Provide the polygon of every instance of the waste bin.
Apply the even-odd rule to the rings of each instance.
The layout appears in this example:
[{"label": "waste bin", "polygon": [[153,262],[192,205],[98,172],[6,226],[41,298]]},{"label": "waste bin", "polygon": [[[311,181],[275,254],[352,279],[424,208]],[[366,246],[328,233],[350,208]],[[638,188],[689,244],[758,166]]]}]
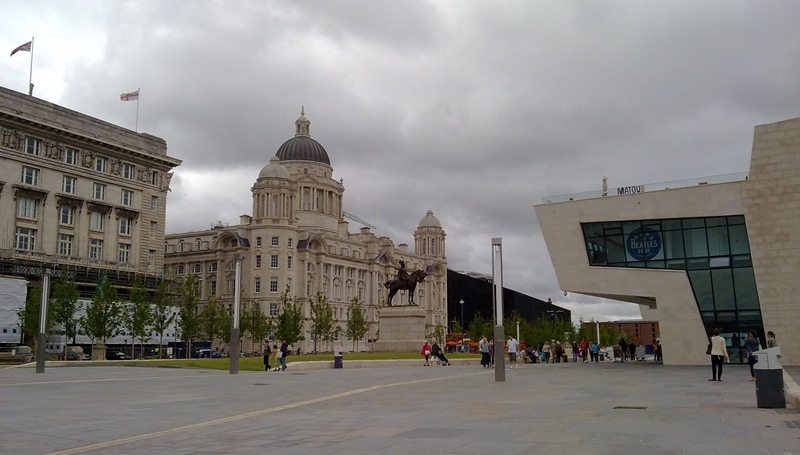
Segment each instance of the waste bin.
[{"label": "waste bin", "polygon": [[753,352],[758,360],[754,367],[755,374],[757,406],[759,408],[785,408],[786,406],[784,391],[783,374],[783,370],[778,358],[780,355],[780,347],[774,347]]},{"label": "waste bin", "polygon": [[339,369],[343,368],[343,352],[341,348],[335,348],[334,351],[334,367],[335,369]]}]

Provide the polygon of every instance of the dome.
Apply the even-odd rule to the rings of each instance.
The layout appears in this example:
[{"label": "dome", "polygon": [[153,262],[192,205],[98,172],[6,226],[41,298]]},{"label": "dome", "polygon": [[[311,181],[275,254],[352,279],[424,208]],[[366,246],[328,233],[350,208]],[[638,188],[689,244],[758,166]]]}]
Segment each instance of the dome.
[{"label": "dome", "polygon": [[439,220],[434,216],[432,211],[428,210],[425,217],[423,217],[419,223],[418,228],[430,227],[436,227],[441,228],[441,224]]},{"label": "dome", "polygon": [[296,160],[303,161],[310,161],[322,163],[330,165],[330,161],[327,153],[323,146],[310,137],[309,129],[310,125],[310,121],[304,116],[304,108],[301,108],[301,116],[295,121],[296,129],[295,137],[288,140],[281,145],[276,154],[281,161],[292,161]]},{"label": "dome", "polygon": [[263,167],[259,174],[259,179],[264,178],[283,178],[288,179],[290,178],[290,174],[287,168],[280,164],[280,160],[277,156],[273,156],[270,160],[269,164]]}]

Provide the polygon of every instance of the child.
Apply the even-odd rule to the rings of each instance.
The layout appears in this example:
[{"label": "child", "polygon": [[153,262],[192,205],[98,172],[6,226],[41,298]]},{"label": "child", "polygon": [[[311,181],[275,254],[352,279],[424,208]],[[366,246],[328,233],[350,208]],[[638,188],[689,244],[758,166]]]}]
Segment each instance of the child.
[{"label": "child", "polygon": [[278,348],[277,345],[273,345],[272,350],[271,357],[272,361],[275,366],[276,367],[272,370],[275,371],[280,371],[280,364],[279,366],[280,360],[281,352]]}]

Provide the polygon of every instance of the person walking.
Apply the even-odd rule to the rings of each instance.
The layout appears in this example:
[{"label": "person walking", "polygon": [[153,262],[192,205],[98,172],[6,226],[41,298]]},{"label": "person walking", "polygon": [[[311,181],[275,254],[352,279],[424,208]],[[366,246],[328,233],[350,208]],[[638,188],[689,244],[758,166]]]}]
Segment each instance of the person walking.
[{"label": "person walking", "polygon": [[594,341],[590,344],[589,351],[591,359],[591,362],[599,362],[599,356],[600,348],[598,343]]},{"label": "person walking", "polygon": [[545,341],[545,342],[542,348],[543,358],[544,363],[550,363],[551,351],[551,346],[549,342]]},{"label": "person walking", "polygon": [[274,366],[273,371],[278,371],[280,370],[280,366],[278,365],[281,354],[277,344],[273,344],[271,351],[270,362]]},{"label": "person walking", "polygon": [[712,378],[708,381],[721,381],[722,370],[723,363],[730,360],[726,347],[724,338],[720,336],[721,332],[719,328],[714,328],[713,335],[710,339],[710,350],[712,373]]},{"label": "person walking", "polygon": [[264,350],[263,355],[263,361],[265,368],[265,372],[269,372],[271,368],[270,365],[270,361],[271,351],[268,343]]},{"label": "person walking", "polygon": [[778,346],[775,335],[773,331],[769,331],[767,332],[766,343],[768,348],[772,348]]},{"label": "person walking", "polygon": [[590,347],[588,339],[584,336],[581,341],[579,346],[580,350],[580,356],[585,364],[588,360],[588,355],[589,347]]},{"label": "person walking", "polygon": [[747,359],[751,376],[751,381],[755,381],[754,366],[757,362],[757,358],[753,352],[761,350],[760,338],[756,335],[756,332],[753,328],[747,332],[746,338],[744,342],[744,346],[746,351]]},{"label": "person walking", "polygon": [[628,344],[624,337],[621,337],[619,341],[620,351],[621,362],[624,363],[628,353]]},{"label": "person walking", "polygon": [[632,342],[628,344],[629,356],[629,360],[634,361],[636,361],[636,350],[637,344],[634,342]]},{"label": "person walking", "polygon": [[280,355],[281,371],[285,371],[287,368],[286,362],[286,358],[288,353],[288,343],[284,340],[282,338],[280,348]]},{"label": "person walking", "polygon": [[495,346],[494,340],[493,338],[489,340],[489,365],[490,367],[494,366]]},{"label": "person walking", "polygon": [[656,339],[655,354],[655,360],[658,361],[663,361],[662,347],[660,338]]},{"label": "person walking", "polygon": [[489,344],[487,339],[484,335],[479,342],[479,351],[481,355],[481,365],[484,369],[489,367]]},{"label": "person walking", "polygon": [[427,341],[426,340],[420,352],[420,354],[424,356],[425,360],[424,366],[430,366],[429,359],[430,361],[431,351],[431,347]]},{"label": "person walking", "polygon": [[517,358],[518,342],[513,336],[509,336],[507,343],[507,352],[508,350],[510,368],[515,368],[517,365]]},{"label": "person walking", "polygon": [[450,366],[449,359],[445,355],[443,351],[439,345],[435,340],[431,348],[431,353],[438,361],[440,365],[446,366]]}]

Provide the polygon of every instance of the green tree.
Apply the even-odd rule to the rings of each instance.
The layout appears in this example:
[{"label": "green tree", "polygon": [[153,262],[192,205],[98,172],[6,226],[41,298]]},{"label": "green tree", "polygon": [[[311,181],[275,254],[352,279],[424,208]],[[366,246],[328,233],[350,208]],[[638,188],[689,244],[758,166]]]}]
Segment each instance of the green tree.
[{"label": "green tree", "polygon": [[476,314],[468,325],[468,333],[471,340],[480,340],[484,336],[490,339],[493,335],[493,322],[484,318],[481,314]]},{"label": "green tree", "polygon": [[254,347],[257,342],[261,345],[261,351],[263,351],[263,340],[267,338],[272,328],[272,321],[263,312],[257,302],[251,301],[244,309],[242,313],[242,325],[241,323],[242,332],[248,333],[253,341]]},{"label": "green tree", "polygon": [[97,344],[104,345],[107,338],[112,337],[119,333],[123,321],[123,308],[121,303],[117,301],[117,293],[106,276],[103,276],[95,291],[95,293],[86,309],[86,314],[80,319],[80,323],[83,333],[91,339],[93,344]]},{"label": "green tree", "polygon": [[358,352],[358,343],[365,335],[369,329],[369,325],[367,320],[366,311],[363,307],[360,300],[354,296],[348,309],[348,318],[346,326],[346,336],[352,340],[354,345],[354,351]]},{"label": "green tree", "polygon": [[179,303],[178,323],[183,341],[187,343],[187,347],[186,358],[190,358],[192,350],[192,342],[197,335],[200,329],[199,304],[199,299],[197,285],[194,276],[190,274],[186,278],[181,286],[179,296]]},{"label": "green tree", "polygon": [[277,318],[276,325],[276,336],[290,344],[303,340],[302,329],[303,316],[300,304],[294,302],[289,296],[286,290],[281,296],[282,308],[280,313]]},{"label": "green tree", "polygon": [[454,333],[462,333],[463,329],[460,322],[456,319],[451,320],[451,325],[452,329],[451,332]]},{"label": "green tree", "polygon": [[219,314],[220,322],[220,326],[219,335],[221,340],[225,345],[229,347],[231,342],[232,332],[232,315],[230,311],[224,307],[221,307]]},{"label": "green tree", "polygon": [[78,334],[79,322],[78,312],[79,306],[78,302],[79,294],[76,284],[74,282],[58,279],[53,284],[51,296],[52,302],[53,319],[56,324],[62,327],[65,338],[63,355],[66,360],[67,345],[71,339],[72,344],[75,344],[75,338]]},{"label": "green tree", "polygon": [[434,324],[430,324],[426,325],[426,338],[431,340],[441,345],[444,340],[446,331],[444,326],[440,323]]},{"label": "green tree", "polygon": [[138,338],[141,346],[140,356],[144,358],[144,342],[150,339],[149,334],[153,319],[153,311],[148,301],[146,291],[137,280],[131,292],[130,298],[130,302],[127,306],[124,321],[125,327],[128,333],[132,338],[132,355],[135,350],[136,339]]},{"label": "green tree", "polygon": [[167,282],[162,281],[157,290],[154,299],[152,310],[152,328],[159,333],[159,358],[162,358],[163,335],[173,323],[176,317],[176,314],[174,306],[173,297],[170,292]]},{"label": "green tree", "polygon": [[335,333],[334,322],[334,308],[327,300],[326,296],[321,292],[317,292],[314,300],[310,302],[311,322],[311,329],[310,331],[314,341],[314,351],[317,352],[317,341],[331,341]]},{"label": "green tree", "polygon": [[200,335],[212,342],[219,335],[222,322],[221,313],[226,310],[221,308],[212,296],[207,302],[200,311],[199,316],[199,327],[198,331]]},{"label": "green tree", "polygon": [[[26,302],[25,307],[16,312],[20,322],[19,325],[24,335],[25,344],[31,346],[35,353],[36,349],[37,336],[39,328],[39,322],[41,299],[41,282],[33,282],[27,291]],[[49,333],[54,325],[54,310],[53,305],[48,305],[48,314],[47,319],[46,332]]]}]

